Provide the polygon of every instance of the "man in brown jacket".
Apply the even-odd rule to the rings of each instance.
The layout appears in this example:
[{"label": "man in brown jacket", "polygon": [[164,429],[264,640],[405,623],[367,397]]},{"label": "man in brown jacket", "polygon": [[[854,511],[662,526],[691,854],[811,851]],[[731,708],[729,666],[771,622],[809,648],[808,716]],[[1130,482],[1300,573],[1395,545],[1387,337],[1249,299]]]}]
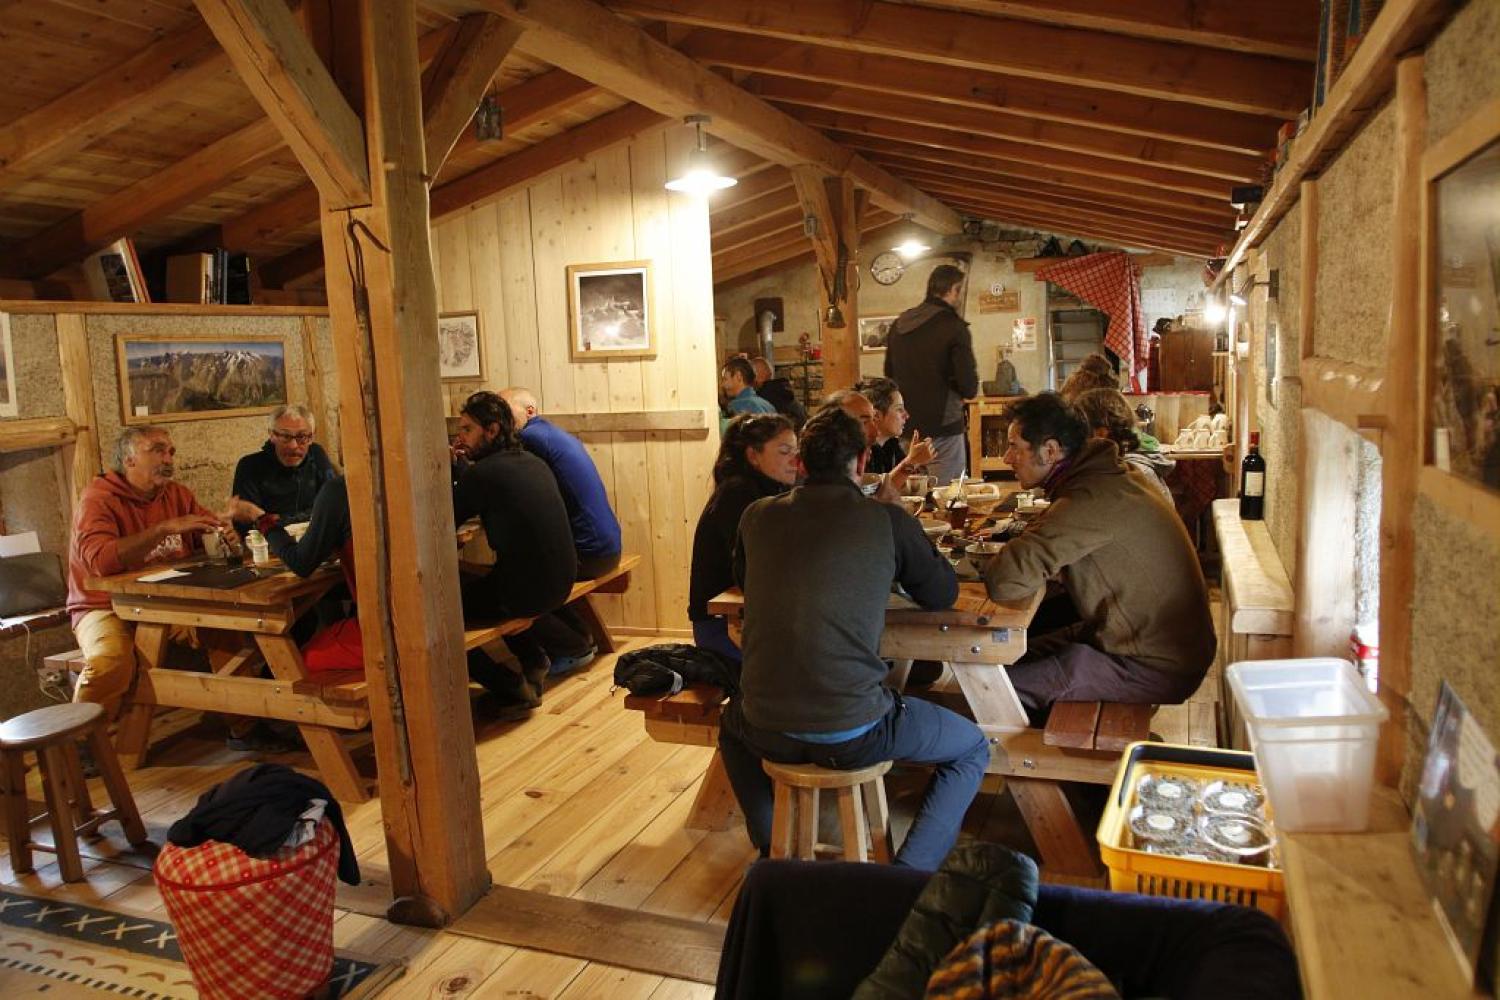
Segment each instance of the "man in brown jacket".
[{"label": "man in brown jacket", "polygon": [[1006,456],[1023,488],[1042,488],[1051,505],[1020,537],[1008,543],[985,569],[986,586],[992,599],[1021,599],[1056,578],[1070,597],[1079,620],[1055,631],[1028,637],[1028,654],[1007,670],[1018,695],[1035,722],[1041,720],[1055,701],[1107,701],[1133,703],[1181,703],[1194,693],[1214,658],[1216,643],[1204,578],[1192,545],[1178,516],[1153,494],[1152,487],[1122,463],[1113,440],[1090,438],[1082,418],[1055,393],[1042,393],[1012,405]]}]

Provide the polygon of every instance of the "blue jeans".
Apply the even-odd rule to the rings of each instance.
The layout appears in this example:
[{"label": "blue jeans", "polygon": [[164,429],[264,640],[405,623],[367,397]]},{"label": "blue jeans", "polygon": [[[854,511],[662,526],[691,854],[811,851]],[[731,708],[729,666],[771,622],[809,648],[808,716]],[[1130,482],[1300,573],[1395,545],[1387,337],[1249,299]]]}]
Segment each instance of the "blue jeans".
[{"label": "blue jeans", "polygon": [[742,651],[729,637],[727,620],[722,617],[692,622],[692,627],[695,646],[720,653],[737,663],[742,661]]},{"label": "blue jeans", "polygon": [[769,849],[774,802],[773,783],[760,764],[763,759],[792,764],[814,764],[832,769],[851,770],[888,760],[934,765],[933,774],[913,823],[895,859],[895,864],[935,871],[956,842],[964,814],[977,793],[990,758],[988,741],[973,722],[927,701],[894,695],[890,710],[871,730],[849,741],[836,744],[807,743],[780,733],[756,729],[744,719],[737,699],[726,706],[718,737],[726,771],[745,817],[750,840],[765,855]]}]

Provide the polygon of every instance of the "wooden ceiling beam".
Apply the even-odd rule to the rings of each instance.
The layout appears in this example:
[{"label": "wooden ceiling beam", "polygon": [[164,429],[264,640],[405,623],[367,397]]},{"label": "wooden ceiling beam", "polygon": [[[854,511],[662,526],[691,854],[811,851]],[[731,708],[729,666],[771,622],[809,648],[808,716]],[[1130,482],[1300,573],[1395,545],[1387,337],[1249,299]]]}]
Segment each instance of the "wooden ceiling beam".
[{"label": "wooden ceiling beam", "polygon": [[1033,213],[1101,226],[1138,235],[1180,239],[1206,245],[1232,241],[1233,230],[1216,231],[1178,225],[1167,222],[1142,222],[1118,216],[1106,210],[1081,209],[1049,202],[973,192],[967,195],[955,194],[954,198],[969,206],[979,206],[991,213],[1018,212]]},{"label": "wooden ceiling beam", "polygon": [[1066,4],[1050,0],[928,0],[930,5],[995,16],[1037,20],[1064,27],[1096,30],[1312,62],[1316,58],[1317,22],[1312,5],[1304,0],[1260,0],[1252,5],[1235,0],[1070,0]]},{"label": "wooden ceiling beam", "polygon": [[756,223],[723,233],[711,231],[711,252],[717,254],[741,248],[772,236],[781,236],[790,233],[802,234],[803,216],[800,206],[792,205],[780,211],[768,216]]},{"label": "wooden ceiling beam", "polygon": [[248,174],[283,151],[274,124],[262,118],[137,183],[107,196],[5,252],[1,266],[6,273],[41,278],[131,233],[152,220],[167,217],[195,201]]},{"label": "wooden ceiling beam", "polygon": [[[766,241],[759,245],[714,258],[714,284],[716,288],[729,283],[752,278],[773,270],[804,262],[811,266],[816,266],[816,260],[806,238],[801,239]],[[872,211],[867,210],[860,226],[861,233],[869,233],[895,222],[898,217],[884,210],[877,209]]]},{"label": "wooden ceiling beam", "polygon": [[1190,206],[1170,206],[1160,203],[1135,201],[1117,194],[1104,194],[1033,180],[971,170],[952,169],[918,161],[895,162],[884,160],[883,165],[920,187],[936,184],[959,185],[981,191],[1016,194],[1025,197],[1056,200],[1060,203],[1102,207],[1141,219],[1178,220],[1216,229],[1228,229],[1233,225],[1234,213],[1229,210],[1206,211]]},{"label": "wooden ceiling beam", "polygon": [[[309,183],[275,199],[258,205],[221,225],[218,238],[210,243],[239,251],[253,249],[284,233],[313,224],[318,216],[318,193]],[[523,130],[602,92],[600,88],[567,72],[554,69],[530,78],[499,93],[505,126],[514,131]],[[479,144],[471,131],[465,131],[453,148],[449,160]]]},{"label": "wooden ceiling beam", "polygon": [[1259,157],[1162,140],[1145,138],[1103,129],[1050,121],[862,89],[775,77],[758,77],[745,83],[748,90],[777,104],[859,115],[922,126],[931,126],[1066,151],[1152,165],[1239,182],[1254,182],[1260,177],[1263,160]]},{"label": "wooden ceiling beam", "polygon": [[1311,65],[1302,61],[1185,45],[1175,41],[1143,38],[876,0],[835,0],[813,5],[801,0],[758,0],[752,5],[739,0],[611,0],[614,10],[655,20],[739,31],[834,47],[1070,83],[1260,115],[1295,117],[1306,105],[1313,75]]},{"label": "wooden ceiling beam", "polygon": [[447,157],[473,117],[494,76],[524,30],[521,26],[489,14],[474,14],[460,19],[451,38],[423,76],[423,116],[428,178],[436,177]]},{"label": "wooden ceiling beam", "polygon": [[1155,188],[1227,201],[1232,185],[1229,181],[1141,163],[1087,155],[1021,142],[1013,142],[951,129],[924,126],[809,108],[799,111],[798,117],[808,125],[834,133],[839,142],[852,135],[863,139],[892,140],[979,157],[1071,170],[1104,179],[1149,185]]},{"label": "wooden ceiling beam", "polygon": [[[1023,162],[985,159],[972,161],[968,165],[972,170],[1007,177],[1031,179],[1105,195],[1116,195],[1138,201],[1174,206],[1191,206],[1206,212],[1232,213],[1225,200],[1165,191],[1147,184],[1102,180],[1095,175]],[[888,166],[910,162],[945,167],[954,158],[930,147],[873,139],[863,140],[856,137],[846,141],[854,148],[861,149]]]},{"label": "wooden ceiling beam", "polygon": [[1207,258],[1215,254],[1215,245],[1196,240],[1163,238],[1113,226],[1099,224],[1054,213],[1008,211],[1002,215],[978,205],[966,205],[966,209],[976,216],[1016,228],[1031,228],[1063,236],[1086,237],[1108,241],[1123,248],[1151,249],[1199,258]]},{"label": "wooden ceiling beam", "polygon": [[228,65],[212,33],[201,22],[153,43],[107,71],[96,76],[34,110],[0,127],[0,189],[33,175],[62,158],[78,152],[104,136],[117,131],[153,107],[221,71]]},{"label": "wooden ceiling beam", "polygon": [[719,211],[711,212],[710,225],[712,233],[726,235],[731,232],[756,223],[768,217],[798,204],[797,194],[789,185],[787,188],[775,190]]},{"label": "wooden ceiling beam", "polygon": [[1013,75],[817,45],[701,28],[680,42],[680,50],[707,65],[846,86],[1051,121],[1093,127],[1150,138],[1194,144],[1242,154],[1261,155],[1273,145],[1280,118],[1237,113],[1055,81],[1040,81]]},{"label": "wooden ceiling beam", "polygon": [[992,207],[1006,207],[1052,209],[1103,222],[1115,221],[1124,225],[1197,235],[1217,242],[1233,240],[1235,233],[1231,225],[1220,226],[1188,220],[1130,212],[1114,206],[1071,199],[1064,200],[1053,197],[959,183],[932,183],[931,189],[953,199],[971,203],[979,202]]},{"label": "wooden ceiling beam", "polygon": [[736,186],[715,195],[710,202],[710,214],[719,213],[771,192],[789,189],[793,186],[790,170],[777,164],[773,164],[771,169],[758,172],[748,177],[742,178]]},{"label": "wooden ceiling beam", "polygon": [[329,204],[336,209],[368,203],[371,195],[362,120],[352,109],[284,0],[193,0],[239,74]]},{"label": "wooden ceiling beam", "polygon": [[592,80],[604,88],[672,117],[703,113],[713,118],[707,130],[735,146],[782,164],[815,166],[830,175],[848,175],[878,203],[897,213],[909,213],[938,232],[956,232],[961,220],[951,209],[848,151],[661,42],[646,31],[590,0],[548,0],[544,5],[523,0],[438,0],[439,6],[489,10],[528,26],[519,44],[522,51]]}]

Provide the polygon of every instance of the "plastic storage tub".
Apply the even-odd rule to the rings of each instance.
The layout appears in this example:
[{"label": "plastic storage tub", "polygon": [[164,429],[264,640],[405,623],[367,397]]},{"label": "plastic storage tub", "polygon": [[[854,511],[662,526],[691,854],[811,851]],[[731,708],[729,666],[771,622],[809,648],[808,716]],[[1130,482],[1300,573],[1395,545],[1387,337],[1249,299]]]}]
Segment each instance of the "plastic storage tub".
[{"label": "plastic storage tub", "polygon": [[1239,662],[1227,668],[1230,685],[1248,728],[1252,746],[1280,830],[1287,832],[1358,832],[1366,829],[1379,729],[1389,713],[1368,690],[1350,662],[1331,658]]}]

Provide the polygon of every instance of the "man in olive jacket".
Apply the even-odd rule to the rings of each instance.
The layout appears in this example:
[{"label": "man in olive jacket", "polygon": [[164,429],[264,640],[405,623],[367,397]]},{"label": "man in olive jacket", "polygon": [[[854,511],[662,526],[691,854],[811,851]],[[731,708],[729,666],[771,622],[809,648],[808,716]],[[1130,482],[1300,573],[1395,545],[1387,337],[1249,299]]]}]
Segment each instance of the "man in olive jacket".
[{"label": "man in olive jacket", "polygon": [[1006,456],[1023,488],[1042,487],[1051,503],[1046,512],[994,557],[984,572],[988,593],[995,600],[1024,598],[1051,580],[1059,579],[1080,620],[1056,631],[1028,638],[1028,653],[1007,671],[1024,706],[1038,722],[1055,701],[1106,701],[1130,703],[1182,703],[1196,691],[1215,655],[1216,641],[1204,578],[1191,542],[1177,514],[1154,495],[1152,486],[1121,462],[1115,442],[1090,437],[1082,417],[1055,394],[1043,393],[1012,405]]},{"label": "man in olive jacket", "polygon": [[967,469],[967,440],[965,435],[964,400],[978,394],[979,382],[969,325],[956,311],[965,289],[965,273],[957,266],[946,264],[935,267],[929,277],[924,302],[900,314],[891,325],[883,373],[898,384],[910,417],[910,426],[931,440],[938,459],[927,467],[941,484],[957,477]]},{"label": "man in olive jacket", "polygon": [[826,407],[808,421],[798,442],[808,481],[787,494],[755,501],[741,516],[733,569],[746,597],[741,690],[723,712],[719,738],[725,768],[743,811],[751,841],[764,853],[769,846],[773,808],[772,787],[761,760],[851,770],[891,760],[935,765],[933,777],[895,863],[934,871],[953,845],[989,761],[988,741],[974,723],[935,704],[893,693],[883,685],[889,668],[878,655],[892,583],[898,583],[919,606],[928,609],[950,608],[959,593],[954,571],[904,509],[863,496],[858,484],[867,442],[858,422],[840,409]]}]

